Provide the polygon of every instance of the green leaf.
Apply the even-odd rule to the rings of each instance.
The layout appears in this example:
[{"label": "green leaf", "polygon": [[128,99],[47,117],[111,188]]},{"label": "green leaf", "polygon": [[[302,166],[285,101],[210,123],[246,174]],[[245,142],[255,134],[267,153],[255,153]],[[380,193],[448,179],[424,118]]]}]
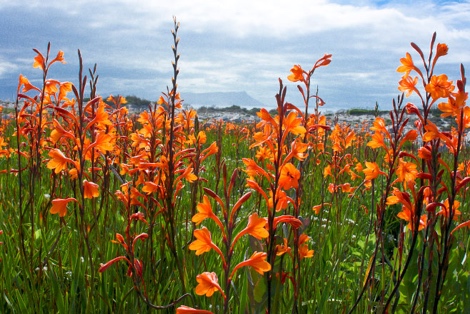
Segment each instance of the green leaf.
[{"label": "green leaf", "polygon": [[37,240],[41,239],[42,233],[41,229],[37,229],[34,234],[35,240]]},{"label": "green leaf", "polygon": [[[266,283],[264,279],[264,276],[260,276],[260,275],[255,273],[254,275],[256,281],[254,287],[254,296],[255,300],[257,303],[261,303],[263,300],[266,294],[267,290]],[[250,271],[254,272],[253,270]]]}]

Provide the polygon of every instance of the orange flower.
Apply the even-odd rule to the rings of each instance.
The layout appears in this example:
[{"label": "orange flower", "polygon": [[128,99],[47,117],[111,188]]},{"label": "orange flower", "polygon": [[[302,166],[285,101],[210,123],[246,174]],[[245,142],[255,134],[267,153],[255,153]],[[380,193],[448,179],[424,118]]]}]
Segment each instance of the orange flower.
[{"label": "orange flower", "polygon": [[213,312],[206,310],[195,309],[184,305],[182,305],[176,309],[176,314],[213,314]]},{"label": "orange flower", "polygon": [[[197,116],[197,111],[193,109],[185,110],[183,109],[178,115],[175,119],[177,123],[183,125],[184,130],[190,130],[194,125],[194,121]],[[202,131],[198,133],[205,133]]]},{"label": "orange flower", "polygon": [[399,85],[398,89],[403,92],[406,93],[405,96],[408,97],[414,92],[418,94],[420,93],[416,87],[416,86],[418,82],[418,77],[413,78],[410,76],[406,75],[402,77],[403,78],[399,81]]},{"label": "orange flower", "polygon": [[[253,137],[254,143],[250,145],[250,149],[261,145],[270,139],[274,136],[276,131],[271,128],[272,127],[268,125],[264,126],[264,127],[263,131],[259,132],[254,132]],[[262,127],[257,125],[257,128]],[[263,121],[262,121],[258,123],[263,123]]]},{"label": "orange flower", "polygon": [[194,230],[194,235],[196,238],[196,240],[192,242],[189,246],[190,251],[191,250],[195,250],[196,251],[196,255],[200,255],[206,252],[209,252],[212,248],[213,243],[211,239],[211,235],[209,230],[205,227],[201,228],[203,229]]},{"label": "orange flower", "polygon": [[449,97],[447,102],[443,102],[438,104],[438,109],[442,111],[441,117],[446,118],[444,117],[453,116],[458,116],[459,113],[461,108],[458,105],[454,98],[450,97]]},{"label": "orange flower", "polygon": [[218,147],[216,142],[213,142],[208,148],[204,149],[201,153],[203,156],[201,160],[202,163],[207,157],[208,157],[218,152]]},{"label": "orange flower", "polygon": [[411,55],[407,52],[405,57],[400,59],[401,64],[402,65],[398,67],[396,71],[399,72],[405,73],[405,75],[408,75],[412,70],[416,70],[419,71],[414,64],[412,59]]},{"label": "orange flower", "polygon": [[20,86],[23,86],[22,92],[25,93],[32,89],[37,91],[40,92],[40,89],[31,84],[27,78],[25,76],[21,75],[20,74],[19,80],[19,84],[21,84],[18,87],[19,90]]},{"label": "orange flower", "polygon": [[47,168],[48,168],[52,170],[53,169],[56,174],[67,168],[67,163],[75,163],[71,159],[65,156],[59,149],[55,148],[53,150],[52,148],[48,155],[52,158],[51,159],[47,164]]},{"label": "orange flower", "polygon": [[357,138],[355,133],[354,130],[351,130],[347,135],[344,141],[344,147],[346,148],[350,147]]},{"label": "orange flower", "polygon": [[246,228],[245,228],[237,234],[237,236],[233,239],[232,244],[230,249],[232,249],[235,244],[239,239],[241,237],[246,234],[249,234],[259,240],[263,238],[267,238],[269,236],[269,232],[265,229],[265,227],[267,223],[266,219],[262,218],[259,217],[257,213],[253,213],[255,214],[250,215],[248,219],[248,223]]},{"label": "orange flower", "polygon": [[248,175],[250,178],[254,178],[255,176],[262,175],[270,181],[271,181],[270,173],[269,175],[264,169],[257,165],[257,163],[253,160],[249,158],[242,158],[242,160],[246,167],[246,170],[244,170]]},{"label": "orange flower", "polygon": [[56,62],[60,62],[64,64],[66,63],[64,57],[64,52],[59,50],[56,56],[50,63],[51,64]]},{"label": "orange flower", "polygon": [[470,170],[470,161],[465,161],[467,162],[463,162],[459,163],[458,167],[458,171],[468,174],[468,170]]},{"label": "orange flower", "polygon": [[[197,143],[200,144],[205,144],[207,140],[207,137],[206,132],[202,131],[199,131],[197,134]],[[196,113],[196,111],[193,112]]]},{"label": "orange flower", "polygon": [[323,205],[321,204],[317,205],[316,205],[312,207],[312,210],[316,213],[314,214],[318,215],[323,207]]},{"label": "orange flower", "polygon": [[418,174],[417,167],[417,165],[411,162],[405,162],[401,157],[399,160],[399,164],[397,168],[396,173],[400,182],[404,182],[409,183],[414,182]]},{"label": "orange flower", "polygon": [[383,173],[375,162],[366,162],[368,161],[365,162],[366,168],[362,170],[365,175],[365,180],[372,180],[378,177],[379,174],[383,174]]},{"label": "orange flower", "polygon": [[215,293],[213,292],[220,291],[225,299],[225,295],[222,289],[219,285],[218,283],[218,279],[217,275],[213,272],[204,272],[196,277],[198,284],[195,289],[195,293],[198,295],[207,295],[205,296],[210,297]]},{"label": "orange flower", "polygon": [[72,168],[74,169],[70,169],[68,172],[69,176],[72,180],[74,180],[78,178],[78,169],[76,168]]},{"label": "orange flower", "polygon": [[262,162],[263,161],[267,159],[268,159],[272,158],[272,154],[270,150],[266,147],[260,147],[257,152],[255,156],[258,160]]},{"label": "orange flower", "polygon": [[276,193],[276,198],[277,199],[273,200],[272,193],[271,191],[269,192],[270,196],[268,200],[268,208],[272,209],[274,205],[274,201],[277,201],[276,207],[275,211],[280,211],[287,208],[290,202],[291,204],[295,203],[293,199],[287,195],[285,191],[278,189]]},{"label": "orange flower", "polygon": [[222,223],[218,217],[213,213],[211,205],[209,198],[205,195],[203,197],[203,202],[198,204],[196,210],[197,208],[198,213],[197,213],[192,217],[192,221],[197,225],[198,225],[203,221],[208,218],[214,220],[214,222],[222,229],[220,230],[224,230],[223,224]]},{"label": "orange flower", "polygon": [[74,135],[70,132],[64,129],[56,119],[53,120],[54,129],[51,131],[50,136],[52,143],[56,143],[62,138],[66,138],[75,139]]},{"label": "orange flower", "polygon": [[414,142],[418,136],[418,132],[417,131],[413,129],[414,130],[409,130],[400,142],[400,148],[406,141],[413,142]]},{"label": "orange flower", "polygon": [[[401,212],[397,214],[397,217],[402,219],[408,222],[407,228],[413,231],[414,227],[414,215],[411,210],[405,207],[403,207]],[[418,230],[419,231],[423,230],[426,226],[427,216],[423,214],[420,218]]]},{"label": "orange flower", "polygon": [[386,150],[387,148],[385,144],[384,138],[382,134],[378,132],[377,132],[372,135],[372,139],[368,142],[367,146],[368,146],[375,149],[376,148],[384,147]]},{"label": "orange flower", "polygon": [[376,118],[373,123],[373,126],[369,129],[376,132],[388,132],[386,128],[386,124],[384,118],[380,117],[376,117]]},{"label": "orange flower", "polygon": [[358,162],[355,167],[354,169],[358,172],[362,172],[363,171],[363,167],[361,163],[359,162]]},{"label": "orange flower", "polygon": [[432,154],[430,148],[431,147],[425,146],[418,148],[418,157],[425,160],[431,160],[432,156]]},{"label": "orange flower", "polygon": [[66,98],[67,94],[72,91],[72,86],[74,85],[70,82],[62,82],[64,83],[60,83],[59,95],[57,101],[59,102],[64,101],[64,105],[66,104],[68,105],[73,104],[73,101],[69,100],[71,99]]},{"label": "orange flower", "polygon": [[99,196],[99,188],[98,184],[84,180],[83,182],[84,198],[86,198],[91,199]]},{"label": "orange flower", "polygon": [[50,95],[55,94],[59,91],[60,83],[59,81],[51,79],[47,79],[45,83],[45,94],[47,95],[48,99],[48,101],[46,102],[50,103]]},{"label": "orange flower", "polygon": [[300,65],[294,65],[292,69],[289,71],[293,72],[286,78],[290,81],[295,82],[300,81],[305,82],[305,80],[304,75],[303,77],[304,72]]},{"label": "orange flower", "polygon": [[37,54],[38,55],[34,58],[33,67],[34,68],[38,68],[44,70],[45,68],[45,60],[43,56],[39,51],[35,50],[35,51]]},{"label": "orange flower", "polygon": [[97,149],[100,152],[104,154],[108,151],[110,151],[114,150],[115,145],[114,144],[113,137],[109,134],[101,132],[99,132],[95,140],[88,148],[89,150],[93,147]]},{"label": "orange flower", "polygon": [[455,116],[459,118],[462,109],[466,110],[466,102],[468,98],[468,93],[464,89],[462,85],[460,80],[458,80],[456,85],[460,88],[456,93],[452,93],[448,98],[448,102],[446,103],[444,102],[439,104],[438,107],[442,112],[441,117]]},{"label": "orange flower", "polygon": [[194,230],[194,237],[197,239],[188,246],[190,250],[196,250],[196,255],[200,255],[213,249],[217,252],[222,259],[224,266],[226,265],[225,257],[219,248],[216,244],[212,242],[211,238],[211,234],[209,230],[205,226],[201,229]]},{"label": "orange flower", "polygon": [[157,102],[158,105],[167,105],[167,101],[165,100],[163,96],[160,96]]},{"label": "orange flower", "polygon": [[56,214],[58,213],[60,217],[64,217],[67,213],[67,209],[66,207],[68,203],[73,201],[76,202],[78,201],[74,198],[67,198],[65,199],[56,199],[52,200],[52,206],[50,210],[51,215],[52,214]]},{"label": "orange flower", "polygon": [[264,218],[260,218],[257,213],[256,213],[249,215],[247,227],[240,232],[236,237],[240,237],[240,234],[249,234],[259,240],[263,238],[267,238],[269,235],[268,231],[265,229],[266,221]]},{"label": "orange flower", "polygon": [[311,238],[305,234],[301,234],[299,238],[299,247],[298,252],[300,259],[313,257],[314,253],[314,250],[310,250],[308,249],[308,245],[306,242]]},{"label": "orange flower", "polygon": [[387,197],[386,205],[393,205],[398,203],[402,203],[402,205],[408,208],[412,207],[410,199],[409,194],[405,192],[402,192],[396,188],[392,191],[392,194],[394,195]]},{"label": "orange flower", "polygon": [[144,187],[143,185],[142,191],[149,195],[156,192],[160,187],[159,185],[151,181],[148,181],[144,182]]},{"label": "orange flower", "polygon": [[268,123],[274,125],[278,124],[276,122],[268,111],[264,108],[263,108],[258,112],[256,113],[258,117],[262,120],[263,120],[263,124]]},{"label": "orange flower", "polygon": [[188,135],[188,140],[185,142],[194,145],[201,145],[205,143],[206,143],[207,139],[206,133],[203,131],[199,131],[196,137],[194,134],[192,134]]},{"label": "orange flower", "polygon": [[[0,137],[0,156],[2,156],[3,155],[8,157],[10,154],[10,150],[4,149],[2,148],[9,145],[8,144],[3,137]],[[0,116],[1,114],[1,106],[0,108]],[[1,127],[0,130],[1,132]]]},{"label": "orange flower", "polygon": [[217,246],[212,242],[211,238],[211,234],[209,230],[205,227],[201,228],[203,229],[198,229],[194,230],[194,235],[196,239],[196,240],[192,242],[189,246],[190,251],[191,250],[195,250],[196,251],[196,255],[200,255],[206,252],[209,252],[213,247],[215,250],[219,250]]},{"label": "orange flower", "polygon": [[431,76],[431,81],[426,85],[425,90],[429,93],[430,93],[433,100],[440,98],[444,98],[449,97],[450,93],[454,90],[454,86],[452,85],[453,81],[448,81],[448,79],[447,75],[443,74],[437,76],[435,75]]},{"label": "orange flower", "polygon": [[232,278],[234,274],[239,268],[247,266],[251,266],[253,270],[257,272],[261,275],[271,270],[271,265],[266,261],[267,255],[267,253],[263,252],[257,252],[255,251],[250,258],[236,265],[232,271],[230,277],[228,278]]},{"label": "orange flower", "polygon": [[447,55],[448,51],[448,46],[444,43],[438,43],[436,51],[436,54],[433,60],[433,61],[432,67],[434,67],[437,62],[438,59],[442,56],[443,56]]},{"label": "orange flower", "polygon": [[423,141],[426,142],[432,141],[433,139],[438,138],[445,140],[445,136],[441,134],[441,133],[436,125],[430,121],[428,121],[426,125],[424,127],[426,131],[423,136]]},{"label": "orange flower", "polygon": [[442,56],[447,55],[448,51],[448,46],[444,43],[438,43],[437,48],[435,59],[436,59]]},{"label": "orange flower", "polygon": [[187,168],[180,169],[175,172],[178,173],[182,173],[174,180],[175,184],[177,184],[183,179],[191,183],[197,180],[197,176],[193,173],[193,168],[191,167],[185,167]]},{"label": "orange flower", "polygon": [[[396,215],[397,217],[402,219],[408,222],[407,228],[413,231],[415,223],[415,206],[411,202],[409,194],[405,192],[402,192],[394,187],[393,195],[388,197],[386,204],[389,205],[393,205],[398,203],[402,203],[402,211]],[[423,215],[420,217],[418,231],[422,230],[426,227],[427,219],[427,215]]]},{"label": "orange flower", "polygon": [[341,185],[340,185],[342,192],[346,193],[350,193],[354,192],[355,188],[350,186],[352,185],[349,183],[345,183]]},{"label": "orange flower", "polygon": [[[438,212],[437,215],[442,215],[446,217],[447,218],[449,218],[449,199],[447,198],[442,205],[443,205],[441,211]],[[454,200],[453,204],[452,209],[454,213],[453,216],[453,220],[458,220],[458,219],[461,214],[461,213],[458,209],[460,205],[460,202],[456,200]]]},{"label": "orange flower", "polygon": [[283,244],[280,245],[276,245],[276,255],[279,256],[280,256],[286,253],[290,253],[291,252],[291,248],[288,245],[288,243],[287,238],[283,238]]},{"label": "orange flower", "polygon": [[105,105],[107,105],[102,101],[100,101],[97,111],[95,113],[95,117],[90,121],[86,127],[86,129],[88,129],[94,124],[108,125],[109,126],[114,124],[109,120],[109,116],[105,109]]},{"label": "orange flower", "polygon": [[302,121],[302,119],[298,116],[296,111],[291,111],[284,120],[283,124],[285,128],[286,133],[283,135],[286,136],[288,131],[292,133],[292,134],[297,135],[306,133],[306,129],[301,125]]},{"label": "orange flower", "polygon": [[332,194],[336,191],[337,191],[337,186],[335,184],[331,183],[330,183],[328,187],[328,191]]},{"label": "orange flower", "polygon": [[309,145],[296,140],[297,141],[293,141],[291,145],[291,149],[288,155],[285,159],[284,162],[285,163],[291,159],[291,158],[295,158],[301,161],[305,160],[307,156],[305,153],[308,148]]},{"label": "orange flower", "polygon": [[279,187],[285,190],[298,187],[298,181],[300,178],[300,171],[291,163],[287,163],[281,168],[281,172],[279,180]]}]

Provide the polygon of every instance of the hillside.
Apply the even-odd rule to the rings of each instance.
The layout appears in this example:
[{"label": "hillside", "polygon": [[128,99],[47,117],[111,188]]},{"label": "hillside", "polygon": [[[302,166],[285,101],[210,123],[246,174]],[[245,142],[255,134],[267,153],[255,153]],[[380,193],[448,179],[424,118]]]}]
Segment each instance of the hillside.
[{"label": "hillside", "polygon": [[182,92],[182,96],[184,100],[184,104],[189,105],[196,108],[201,106],[212,107],[223,107],[238,106],[248,108],[258,107],[259,108],[264,107],[262,103],[249,95],[243,91],[241,92],[220,92],[200,93]]}]

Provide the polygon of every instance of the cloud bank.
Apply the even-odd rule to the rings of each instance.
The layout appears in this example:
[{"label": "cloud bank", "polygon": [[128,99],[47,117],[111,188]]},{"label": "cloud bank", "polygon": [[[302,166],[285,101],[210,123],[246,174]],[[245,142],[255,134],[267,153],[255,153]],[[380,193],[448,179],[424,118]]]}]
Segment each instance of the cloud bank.
[{"label": "cloud bank", "polygon": [[437,42],[445,42],[450,46],[449,55],[442,59],[439,70],[456,79],[460,63],[470,64],[470,1],[305,1],[299,0],[262,2],[241,0],[208,1],[99,1],[77,0],[72,2],[51,0],[46,2],[19,0],[15,2],[0,0],[1,27],[0,44],[0,98],[13,98],[19,73],[26,75],[33,81],[40,78],[40,73],[32,69],[33,47],[44,51],[48,41],[52,43],[52,54],[60,49],[64,51],[68,64],[57,66],[52,75],[64,80],[76,81],[77,62],[76,51],[80,48],[87,68],[97,63],[100,77],[99,92],[105,96],[111,93],[131,94],[155,100],[171,81],[172,16],[176,16],[181,25],[179,34],[181,56],[179,86],[181,92],[208,92],[245,91],[268,106],[273,106],[279,76],[289,87],[288,93],[294,102],[300,101],[295,84],[287,82],[286,77],[294,63],[308,68],[325,53],[333,53],[333,62],[316,73],[313,84],[318,85],[320,94],[331,108],[358,107],[373,107],[376,101],[383,107],[387,107],[398,93],[397,85],[400,75],[394,71],[405,52],[411,51],[410,42],[415,42],[427,53],[429,42],[434,31],[438,34]]}]

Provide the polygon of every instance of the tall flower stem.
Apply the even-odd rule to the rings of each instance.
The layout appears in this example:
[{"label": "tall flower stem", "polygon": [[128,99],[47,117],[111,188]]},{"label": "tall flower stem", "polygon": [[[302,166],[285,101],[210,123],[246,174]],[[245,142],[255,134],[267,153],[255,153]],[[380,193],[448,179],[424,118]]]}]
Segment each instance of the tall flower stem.
[{"label": "tall flower stem", "polygon": [[177,35],[179,24],[174,17],[174,28],[172,32],[174,44],[172,48],[174,60],[172,64],[173,68],[172,86],[169,95],[169,113],[170,127],[169,136],[167,144],[168,164],[168,176],[166,180],[166,197],[165,201],[169,236],[169,246],[177,265],[184,292],[185,290],[185,277],[182,262],[184,261],[178,257],[176,223],[176,206],[173,200],[175,191],[174,189],[175,173],[175,114],[176,106],[177,84],[177,78],[179,73],[178,64],[179,57],[178,50],[179,37]]},{"label": "tall flower stem", "polygon": [[283,154],[282,150],[284,133],[283,128],[284,109],[286,91],[286,87],[284,87],[281,79],[279,79],[279,92],[276,96],[277,107],[279,120],[279,124],[277,132],[277,150],[274,159],[274,182],[272,182],[270,187],[273,197],[273,205],[270,211],[268,208],[268,224],[269,228],[268,247],[267,253],[268,257],[268,261],[272,266],[271,271],[267,272],[267,305],[268,313],[271,313],[273,306],[273,295],[272,286],[274,270],[274,264],[276,255],[275,252],[275,246],[276,228],[274,225],[274,219],[276,215],[276,210],[278,202],[277,192],[279,188],[280,170]]}]

